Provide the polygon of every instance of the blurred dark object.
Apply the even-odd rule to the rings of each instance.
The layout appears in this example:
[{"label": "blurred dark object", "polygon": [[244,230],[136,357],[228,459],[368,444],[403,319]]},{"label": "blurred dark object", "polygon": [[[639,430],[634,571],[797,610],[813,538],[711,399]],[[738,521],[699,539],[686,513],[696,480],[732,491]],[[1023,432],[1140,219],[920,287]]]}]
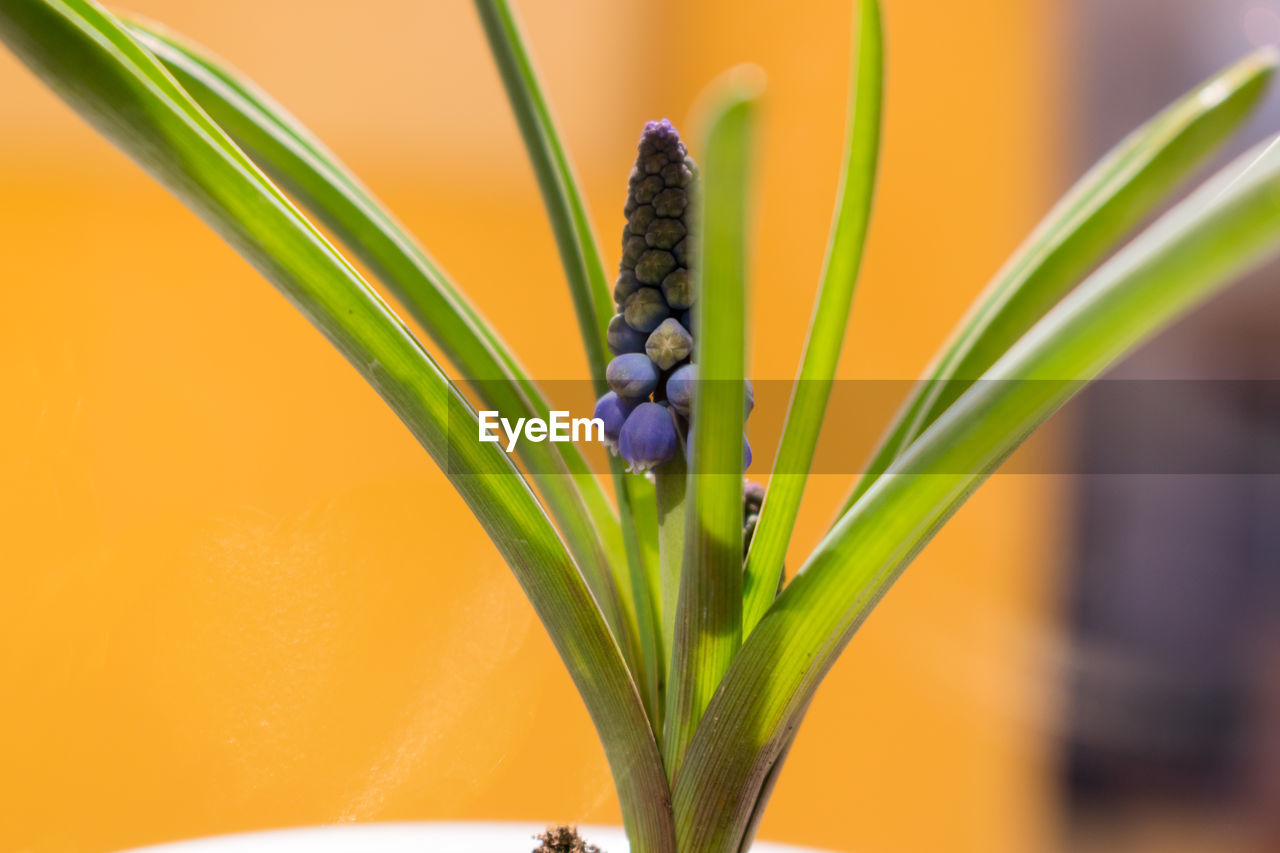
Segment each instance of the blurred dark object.
[{"label": "blurred dark object", "polygon": [[[1063,776],[1068,802],[1069,847],[1077,850],[1280,851],[1280,476],[1198,473],[1191,475],[1079,477],[1076,549],[1069,562],[1069,628],[1077,654],[1070,674]],[[1134,125],[1212,72],[1256,46],[1280,41],[1280,2],[1233,0],[1078,0],[1064,5],[1078,36],[1070,51],[1077,108],[1074,173],[1079,173]],[[1280,378],[1280,268],[1262,271],[1136,354],[1113,377],[1225,380]],[[1087,396],[1076,409],[1080,470],[1103,470],[1097,460],[1176,446],[1181,428],[1214,437],[1206,453],[1232,471],[1274,454],[1280,429],[1280,413],[1241,396],[1250,383],[1221,381],[1200,405],[1181,413],[1126,407],[1126,418]],[[1280,100],[1274,92],[1244,139],[1255,141],[1280,129]]]}]

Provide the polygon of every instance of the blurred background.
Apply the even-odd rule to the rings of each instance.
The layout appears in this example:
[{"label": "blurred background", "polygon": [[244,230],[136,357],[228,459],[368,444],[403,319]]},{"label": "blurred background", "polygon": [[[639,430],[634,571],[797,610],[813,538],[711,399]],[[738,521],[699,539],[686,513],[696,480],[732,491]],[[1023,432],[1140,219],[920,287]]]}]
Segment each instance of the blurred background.
[{"label": "blurred background", "polygon": [[[603,756],[566,674],[507,570],[443,477],[360,378],[244,262],[5,55],[0,56],[0,230],[5,283],[0,356],[0,852],[89,853],[212,833],[336,821],[478,818],[610,823],[618,817]],[[1280,846],[1280,477],[1062,476],[995,476],[922,555],[862,630],[816,699],[762,827],[762,837],[849,851],[1264,851]],[[887,120],[878,209],[840,376],[853,380],[915,377],[985,281],[1078,174],[1133,126],[1253,45],[1280,41],[1280,2],[1256,0],[975,0],[962,4],[885,1],[890,51]],[[587,372],[536,188],[469,3],[134,0],[128,6],[198,39],[254,78],[324,138],[424,241],[541,379],[576,379]],[[558,2],[517,4],[593,209],[609,263],[635,139],[644,120],[665,115],[682,124],[700,88],[727,64],[754,60],[769,72],[752,330],[752,376],[783,381],[794,375],[822,256],[842,138],[851,17],[848,1]],[[1280,377],[1280,292],[1267,271],[1131,358],[1121,376],[1225,379]],[[1058,456],[1058,471],[1158,439],[1169,422],[1120,422],[1086,401],[1056,420],[1036,452]],[[1218,406],[1184,415],[1209,420],[1228,455],[1276,443],[1276,412],[1259,412],[1224,392]],[[850,477],[815,476],[788,563],[797,565],[825,528]],[[1246,139],[1280,128],[1280,102],[1273,97]]]}]

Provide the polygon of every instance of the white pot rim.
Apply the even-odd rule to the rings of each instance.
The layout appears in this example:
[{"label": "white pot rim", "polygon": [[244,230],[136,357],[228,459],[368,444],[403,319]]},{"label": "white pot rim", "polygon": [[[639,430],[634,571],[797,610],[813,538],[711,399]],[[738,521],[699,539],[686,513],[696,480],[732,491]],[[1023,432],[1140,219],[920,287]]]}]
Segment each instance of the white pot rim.
[{"label": "white pot rim", "polygon": [[[294,853],[454,853],[530,853],[534,848],[533,836],[546,830],[548,824],[520,822],[415,822],[350,824],[271,830],[182,841],[138,848],[130,853]],[[587,842],[599,845],[607,853],[629,853],[623,830],[617,827],[582,825],[580,829]],[[753,853],[823,853],[814,849],[760,842],[752,848]]]}]

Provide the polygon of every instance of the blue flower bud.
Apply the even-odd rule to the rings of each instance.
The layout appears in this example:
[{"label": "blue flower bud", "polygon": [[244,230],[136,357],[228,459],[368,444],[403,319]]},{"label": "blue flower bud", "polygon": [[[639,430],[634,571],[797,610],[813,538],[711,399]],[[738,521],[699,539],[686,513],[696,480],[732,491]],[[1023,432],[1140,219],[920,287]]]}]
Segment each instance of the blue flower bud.
[{"label": "blue flower bud", "polygon": [[697,373],[696,365],[686,364],[676,369],[668,378],[666,385],[666,394],[668,402],[678,412],[686,417],[690,414]]},{"label": "blue flower bud", "polygon": [[603,421],[604,442],[615,454],[617,453],[619,434],[627,418],[635,408],[635,404],[619,397],[614,391],[608,391],[596,403],[593,416]]},{"label": "blue flower bud", "polygon": [[[666,396],[672,407],[687,417],[691,409],[697,382],[697,365],[687,364],[679,367],[668,377],[666,385]],[[754,408],[754,390],[750,379],[744,379],[744,421]]]},{"label": "blue flower bud", "polygon": [[679,440],[672,414],[667,408],[657,403],[645,402],[636,407],[622,427],[619,438],[619,453],[629,464],[629,471],[640,472],[659,466],[674,458],[679,449]]},{"label": "blue flower bud", "polygon": [[637,331],[628,326],[623,315],[616,315],[610,319],[606,338],[609,349],[615,355],[641,352],[645,351],[647,336],[642,332]]},{"label": "blue flower bud", "polygon": [[693,347],[693,339],[685,328],[675,318],[666,318],[648,337],[644,349],[649,358],[662,370],[668,370],[689,356]]},{"label": "blue flower bud", "polygon": [[621,397],[633,400],[647,398],[655,389],[659,379],[659,370],[645,353],[626,353],[618,356],[611,361],[606,369],[606,380],[610,388]]}]

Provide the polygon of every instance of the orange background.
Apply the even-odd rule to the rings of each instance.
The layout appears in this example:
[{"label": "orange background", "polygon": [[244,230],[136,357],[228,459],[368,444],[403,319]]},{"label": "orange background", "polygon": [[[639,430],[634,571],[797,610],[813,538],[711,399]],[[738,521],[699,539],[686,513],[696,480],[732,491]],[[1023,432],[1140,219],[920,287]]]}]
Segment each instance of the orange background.
[{"label": "orange background", "polygon": [[[564,670],[511,577],[448,483],[360,378],[244,263],[5,55],[0,57],[0,227],[5,273],[0,349],[0,852],[101,851],[194,835],[328,821],[481,818],[606,822],[618,820],[604,757]],[[996,477],[923,555],[860,634],[819,695],[763,823],[763,837],[858,851],[1027,851],[1047,847],[1055,825],[1045,729],[1054,716],[1044,652],[1059,508],[1047,478]],[[383,197],[463,285],[539,378],[585,376],[570,305],[534,184],[469,3],[136,0],[130,8],[168,23],[227,57],[311,125]],[[1058,186],[1058,59],[1052,2],[981,0],[961,4],[886,0],[890,87],[879,207],[841,374],[850,378],[907,378],[917,373],[983,282],[1043,211]],[[768,71],[753,331],[753,376],[789,379],[799,354],[825,241],[842,136],[850,20],[848,0],[806,3],[559,0],[518,4],[612,263],[624,182],[641,122],[664,114],[682,122],[700,87],[725,65],[750,59]],[[821,533],[849,478],[815,477],[788,563],[797,566]],[[773,448],[756,448],[762,470]]]}]

